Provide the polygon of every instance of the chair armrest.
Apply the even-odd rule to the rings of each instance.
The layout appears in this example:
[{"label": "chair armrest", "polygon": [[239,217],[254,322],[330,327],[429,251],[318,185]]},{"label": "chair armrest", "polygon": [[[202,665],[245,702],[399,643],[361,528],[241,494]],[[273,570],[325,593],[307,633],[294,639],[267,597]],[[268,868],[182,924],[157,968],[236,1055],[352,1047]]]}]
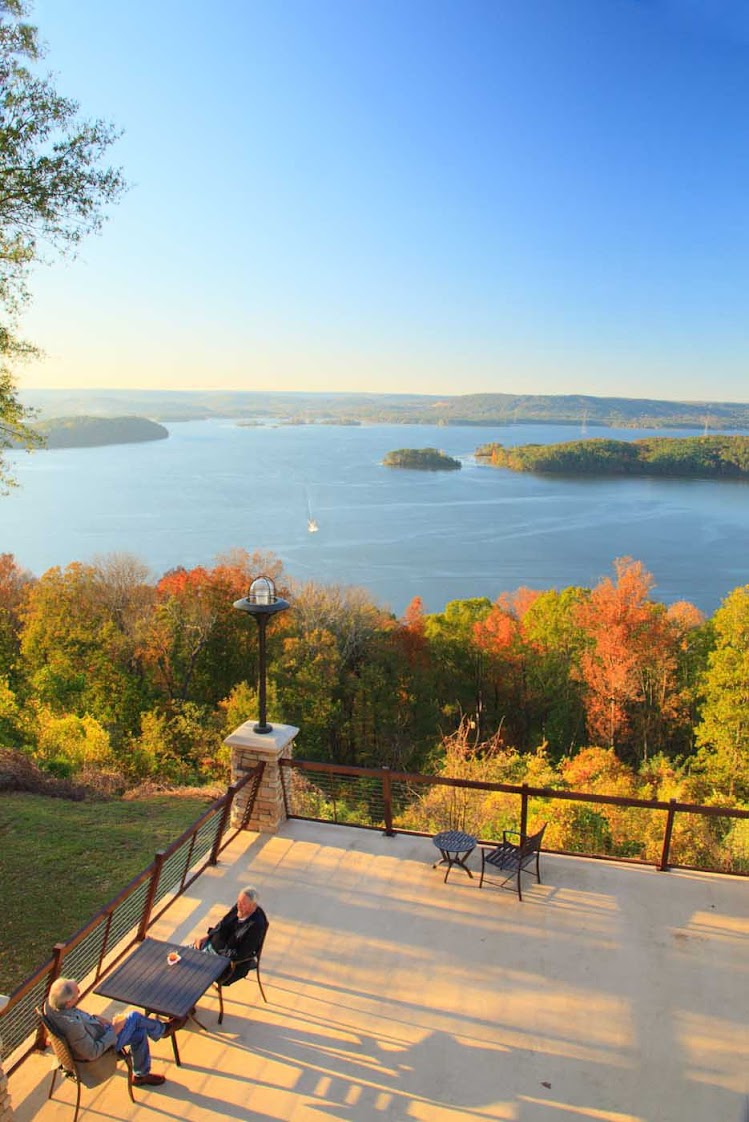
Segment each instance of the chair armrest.
[{"label": "chair armrest", "polygon": [[227,960],[227,969],[233,973],[238,966],[248,963],[257,962],[257,953],[237,959]]},{"label": "chair armrest", "polygon": [[503,843],[507,843],[509,845],[516,845],[516,843],[506,842],[509,835],[515,836],[522,841],[522,835],[519,831],[513,830],[503,830]]}]

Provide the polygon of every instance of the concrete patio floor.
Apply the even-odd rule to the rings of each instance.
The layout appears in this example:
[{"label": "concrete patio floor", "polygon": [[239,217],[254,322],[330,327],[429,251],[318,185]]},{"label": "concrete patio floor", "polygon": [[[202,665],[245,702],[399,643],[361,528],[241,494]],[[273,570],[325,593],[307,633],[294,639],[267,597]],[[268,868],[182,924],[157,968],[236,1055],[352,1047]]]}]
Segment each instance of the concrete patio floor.
[{"label": "concrete patio floor", "polygon": [[[262,962],[268,1003],[263,1004],[254,976],[226,991],[226,1020],[217,1026],[217,998],[206,994],[197,1011],[208,1031],[191,1028],[180,1034],[183,1067],[175,1067],[168,1041],[154,1045],[154,1068],[169,1077],[163,1089],[137,1088],[134,1107],[121,1074],[100,1089],[82,1091],[81,1122],[109,1119],[286,1122],[415,1120],[419,1122],[495,1119],[535,1122],[594,1119],[616,1122],[742,1122],[749,1074],[749,880],[694,873],[670,873],[611,863],[542,855],[542,886],[530,880],[522,904],[511,891],[483,888],[456,868],[445,885],[429,840],[292,820],[276,836],[244,834],[223,852],[221,865],[204,873],[150,932],[155,938],[185,940],[219,917],[246,883],[258,887],[271,924]],[[31,1057],[9,1080],[17,1122],[72,1122],[75,1087],[65,1082],[47,1102],[51,1053]],[[117,1011],[113,1004],[91,996],[81,1004],[90,1011]]]}]

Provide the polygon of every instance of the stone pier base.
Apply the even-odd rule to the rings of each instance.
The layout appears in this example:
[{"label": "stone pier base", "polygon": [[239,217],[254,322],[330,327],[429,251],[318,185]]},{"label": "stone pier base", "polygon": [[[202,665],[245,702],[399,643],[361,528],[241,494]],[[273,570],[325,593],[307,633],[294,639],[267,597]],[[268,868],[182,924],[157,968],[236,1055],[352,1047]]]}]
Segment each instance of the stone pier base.
[{"label": "stone pier base", "polygon": [[[254,731],[255,720],[248,720],[232,732],[223,742],[232,748],[232,782],[236,782],[261,761],[265,763],[264,775],[256,798],[252,815],[246,827],[251,830],[266,833],[275,833],[286,819],[279,763],[280,758],[291,758],[293,742],[300,729],[287,725],[274,725],[271,733],[259,734]],[[238,827],[246,810],[250,785],[239,793],[233,803],[231,821],[233,827]]]}]

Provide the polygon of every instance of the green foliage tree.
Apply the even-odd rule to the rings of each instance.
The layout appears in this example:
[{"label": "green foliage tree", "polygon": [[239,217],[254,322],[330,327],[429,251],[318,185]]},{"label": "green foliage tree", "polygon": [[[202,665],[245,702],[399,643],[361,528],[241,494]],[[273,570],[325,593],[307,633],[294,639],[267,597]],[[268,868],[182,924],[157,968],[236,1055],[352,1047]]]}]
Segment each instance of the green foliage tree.
[{"label": "green foliage tree", "polygon": [[68,767],[73,774],[79,771],[86,765],[100,766],[111,761],[111,749],[109,737],[105,729],[94,718],[87,714],[81,717],[68,713],[59,716],[45,706],[38,705],[35,713],[37,725],[35,757],[60,774],[66,774]]},{"label": "green foliage tree", "polygon": [[30,587],[22,609],[21,650],[28,685],[38,699],[59,714],[71,713],[81,717],[89,713],[118,737],[137,728],[140,712],[151,704],[152,694],[138,650],[138,637],[153,597],[153,590],[143,581],[144,568],[106,560],[95,564],[72,563],[66,569],[52,568]]},{"label": "green foliage tree", "polygon": [[293,635],[285,638],[281,655],[274,664],[272,673],[278,711],[284,713],[284,720],[300,728],[306,757],[319,760],[331,760],[333,744],[339,726],[338,713],[340,703],[341,659],[334,634],[323,628],[315,628],[301,635]]},{"label": "green foliage tree", "polygon": [[530,743],[547,741],[554,757],[571,750],[584,738],[585,716],[579,672],[580,659],[586,643],[585,633],[577,621],[577,609],[589,594],[584,589],[569,587],[560,591],[553,589],[540,593],[527,608],[521,619],[523,636],[528,654],[528,679],[532,708],[529,718]]},{"label": "green foliage tree", "polygon": [[160,783],[190,785],[217,779],[223,782],[228,781],[228,769],[225,755],[220,752],[223,731],[220,716],[216,710],[187,701],[173,703],[166,709],[152,709],[142,714],[140,734],[132,737],[119,754],[121,765],[131,779],[150,778]]},{"label": "green foliage tree", "polygon": [[11,553],[0,554],[0,674],[7,675],[8,683],[12,688],[17,688],[21,675],[20,656],[20,610],[25,590],[32,582],[32,576],[17,565]]},{"label": "green foliage tree", "polygon": [[[28,10],[23,0],[0,0],[0,450],[17,442],[31,448],[38,439],[28,424],[29,414],[19,399],[13,371],[15,363],[38,352],[16,336],[17,317],[29,298],[29,276],[33,265],[47,261],[52,253],[74,254],[84,236],[101,228],[105,206],[117,200],[125,188],[121,172],[102,163],[117,134],[115,128],[100,120],[87,121],[80,117],[78,103],[58,93],[49,77],[34,72],[42,56],[37,29],[25,20]],[[5,488],[13,482],[0,458],[0,486]]]},{"label": "green foliage tree", "polygon": [[22,740],[20,717],[20,709],[16,696],[10,686],[7,677],[0,676],[0,746],[18,746]]},{"label": "green foliage tree", "polygon": [[697,761],[698,769],[708,776],[715,792],[734,798],[749,799],[749,584],[732,590],[714,616],[715,648],[709,656],[705,684],[705,700],[696,736],[700,750]]},{"label": "green foliage tree", "polygon": [[442,715],[456,728],[463,716],[468,716],[477,722],[480,737],[486,728],[497,729],[496,705],[491,707],[490,715],[485,712],[492,699],[496,678],[491,672],[489,665],[491,658],[484,647],[474,641],[475,626],[486,619],[492,611],[492,603],[487,597],[448,602],[443,612],[426,616],[424,630],[434,662],[436,698]]}]

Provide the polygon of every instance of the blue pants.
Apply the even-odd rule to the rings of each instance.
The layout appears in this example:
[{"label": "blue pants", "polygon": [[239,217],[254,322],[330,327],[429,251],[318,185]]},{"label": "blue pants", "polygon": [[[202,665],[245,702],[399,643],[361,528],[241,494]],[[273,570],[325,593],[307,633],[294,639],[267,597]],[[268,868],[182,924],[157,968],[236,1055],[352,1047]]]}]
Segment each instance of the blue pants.
[{"label": "blue pants", "polygon": [[128,1014],[117,1037],[116,1049],[128,1045],[132,1048],[134,1072],[138,1076],[150,1073],[151,1061],[148,1039],[158,1040],[163,1037],[167,1024],[159,1019],[147,1017],[136,1010]]}]

